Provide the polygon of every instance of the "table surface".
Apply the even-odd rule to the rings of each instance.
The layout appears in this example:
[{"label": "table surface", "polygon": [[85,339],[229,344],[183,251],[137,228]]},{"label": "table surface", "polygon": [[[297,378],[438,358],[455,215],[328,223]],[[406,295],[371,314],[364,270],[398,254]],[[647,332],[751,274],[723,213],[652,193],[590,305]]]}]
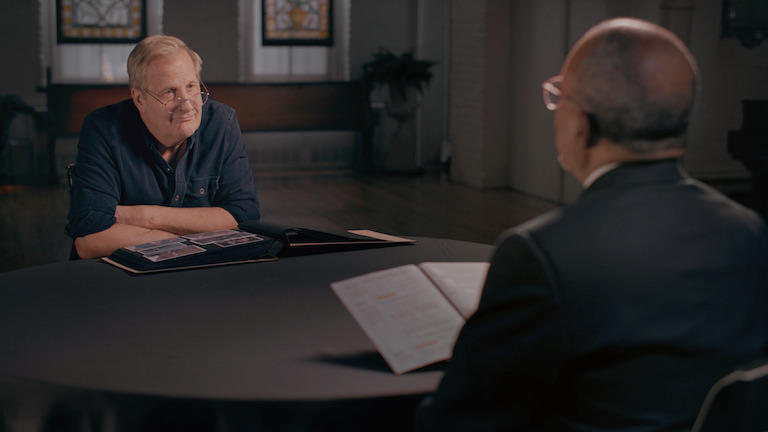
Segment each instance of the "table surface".
[{"label": "table surface", "polygon": [[393,374],[358,325],[330,289],[331,282],[394,266],[429,261],[487,261],[492,253],[492,246],[444,239],[418,238],[415,245],[287,258],[278,261],[136,276],[97,260],[72,261],[0,273],[0,375],[75,388],[144,395],[231,400],[270,401],[319,401],[396,396],[431,392],[443,375],[439,368],[429,367],[398,376]]}]

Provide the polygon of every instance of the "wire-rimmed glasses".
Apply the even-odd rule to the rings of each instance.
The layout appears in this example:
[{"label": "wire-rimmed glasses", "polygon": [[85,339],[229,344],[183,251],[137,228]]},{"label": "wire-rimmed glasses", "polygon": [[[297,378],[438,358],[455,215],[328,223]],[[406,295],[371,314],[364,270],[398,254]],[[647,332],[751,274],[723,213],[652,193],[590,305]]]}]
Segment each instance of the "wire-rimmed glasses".
[{"label": "wire-rimmed glasses", "polygon": [[543,99],[545,107],[551,111],[555,111],[563,99],[567,99],[584,112],[589,114],[589,111],[579,102],[573,98],[564,95],[561,89],[562,83],[562,75],[557,75],[548,79],[542,83]]},{"label": "wire-rimmed glasses", "polygon": [[545,107],[551,111],[555,111],[563,96],[560,88],[562,80],[562,75],[557,75],[548,79],[542,83],[543,99]]},{"label": "wire-rimmed glasses", "polygon": [[144,91],[156,100],[163,105],[164,109],[170,114],[172,114],[188,100],[194,107],[196,103],[196,98],[201,101],[200,105],[203,105],[208,99],[210,95],[209,91],[201,80],[199,83],[198,91],[186,98],[179,97],[174,90],[167,90],[160,94],[156,94],[144,87]]}]

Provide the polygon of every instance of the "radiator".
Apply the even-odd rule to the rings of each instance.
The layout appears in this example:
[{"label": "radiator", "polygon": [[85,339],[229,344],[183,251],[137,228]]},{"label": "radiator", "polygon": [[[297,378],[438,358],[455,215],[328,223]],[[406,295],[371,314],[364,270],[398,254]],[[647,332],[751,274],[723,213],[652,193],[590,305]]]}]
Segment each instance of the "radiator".
[{"label": "radiator", "polygon": [[255,170],[289,169],[348,168],[356,164],[359,157],[358,134],[353,132],[337,131],[320,131],[316,132],[257,132],[244,134],[249,161]]}]

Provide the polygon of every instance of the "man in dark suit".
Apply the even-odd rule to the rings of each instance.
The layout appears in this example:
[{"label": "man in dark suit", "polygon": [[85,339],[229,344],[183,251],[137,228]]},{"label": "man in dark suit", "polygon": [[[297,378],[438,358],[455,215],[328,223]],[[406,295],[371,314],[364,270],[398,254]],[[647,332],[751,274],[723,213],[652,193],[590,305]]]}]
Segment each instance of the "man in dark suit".
[{"label": "man in dark suit", "polygon": [[691,54],[680,40],[660,26],[634,19],[613,19],[600,24],[581,37],[567,57],[560,75],[543,83],[546,106],[554,112],[555,139],[561,165],[587,189],[575,203],[504,233],[491,263],[479,308],[462,329],[441,385],[417,412],[417,430],[680,431],[689,430],[710,385],[730,370],[763,354],[768,342],[768,235],[765,224],[756,214],[685,175],[678,160],[684,153],[684,135],[696,90],[697,69]]}]

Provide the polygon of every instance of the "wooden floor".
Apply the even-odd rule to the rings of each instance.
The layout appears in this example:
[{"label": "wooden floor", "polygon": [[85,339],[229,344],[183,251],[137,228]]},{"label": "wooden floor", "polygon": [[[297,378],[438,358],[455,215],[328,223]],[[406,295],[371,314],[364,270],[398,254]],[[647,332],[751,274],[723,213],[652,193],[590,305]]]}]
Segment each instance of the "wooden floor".
[{"label": "wooden floor", "polygon": [[[256,178],[263,220],[273,222],[323,230],[370,229],[398,235],[439,237],[486,243],[492,243],[502,231],[556,207],[551,203],[504,189],[494,190],[480,190],[452,183],[437,173],[417,176],[361,175],[349,172],[328,171],[324,172],[299,172],[261,175]],[[66,186],[0,186],[0,272],[67,259],[71,241],[64,233],[69,202]]]}]

